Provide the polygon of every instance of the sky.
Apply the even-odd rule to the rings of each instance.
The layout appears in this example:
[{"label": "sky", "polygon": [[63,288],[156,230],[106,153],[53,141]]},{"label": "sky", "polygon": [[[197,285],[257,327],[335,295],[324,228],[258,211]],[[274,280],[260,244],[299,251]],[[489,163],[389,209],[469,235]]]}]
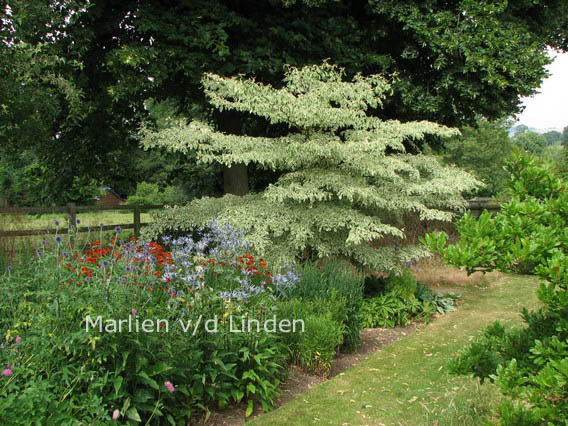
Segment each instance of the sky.
[{"label": "sky", "polygon": [[530,127],[539,128],[562,128],[568,125],[568,53],[550,53],[556,58],[552,64],[547,67],[550,75],[543,83],[536,95],[524,99],[525,110],[521,114],[517,116],[518,121],[517,124],[524,124]]}]

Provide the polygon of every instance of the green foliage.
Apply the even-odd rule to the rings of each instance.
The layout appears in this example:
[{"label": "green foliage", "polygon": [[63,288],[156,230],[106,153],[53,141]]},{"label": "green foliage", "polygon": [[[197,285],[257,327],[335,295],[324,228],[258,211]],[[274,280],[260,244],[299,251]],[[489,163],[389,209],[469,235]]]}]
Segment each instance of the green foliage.
[{"label": "green foliage", "polygon": [[542,135],[531,131],[528,131],[515,135],[512,139],[513,144],[525,151],[530,153],[541,154],[548,144],[546,138]]},{"label": "green foliage", "polygon": [[504,122],[489,122],[482,120],[477,122],[476,127],[466,127],[461,129],[461,136],[447,140],[443,156],[445,162],[452,164],[469,171],[486,185],[470,195],[485,196],[494,196],[505,191],[508,174],[504,169],[505,161],[512,156],[513,147]]},{"label": "green foliage", "polygon": [[307,264],[299,269],[300,277],[300,282],[284,295],[288,298],[296,298],[317,304],[321,304],[324,309],[331,312],[332,319],[342,326],[343,338],[343,350],[354,350],[359,346],[361,324],[359,315],[363,298],[363,279],[351,271],[349,265],[343,262],[331,261],[321,268],[314,264]]},{"label": "green foliage", "polygon": [[566,361],[568,353],[568,231],[568,184],[554,174],[548,166],[532,156],[517,153],[508,167],[512,177],[510,184],[513,197],[493,219],[484,213],[477,221],[467,216],[459,223],[460,241],[447,247],[445,235],[427,235],[426,242],[433,250],[441,253],[448,262],[465,268],[470,272],[478,270],[494,270],[520,272],[536,274],[543,280],[537,294],[544,306],[536,312],[523,311],[523,317],[528,326],[522,329],[506,330],[499,324],[495,324],[486,330],[483,337],[466,349],[451,364],[452,371],[462,374],[473,374],[480,378],[495,381],[504,394],[513,398],[500,408],[501,422],[508,425],[564,424],[568,419],[568,408],[566,404],[568,373]]},{"label": "green foliage", "polygon": [[543,136],[546,140],[549,146],[552,145],[558,145],[562,143],[562,135],[560,132],[556,131],[550,131],[545,133],[544,132]]},{"label": "green foliage", "polygon": [[461,299],[461,295],[453,292],[439,293],[435,293],[427,286],[419,282],[418,281],[415,295],[417,299],[425,304],[430,304],[434,309],[434,311],[442,315],[456,310],[457,302]]},{"label": "green foliage", "polygon": [[364,327],[377,327],[390,328],[398,326],[407,326],[412,319],[423,319],[427,321],[436,313],[443,314],[455,310],[457,301],[462,297],[458,294],[452,293],[437,294],[433,292],[430,288],[417,281],[410,272],[388,278],[382,294],[375,295],[364,299],[361,314]]},{"label": "green foliage", "polygon": [[414,298],[406,300],[396,293],[388,293],[383,295],[365,299],[363,305],[361,315],[363,322],[363,326],[367,328],[374,327],[392,328],[398,326],[407,326],[412,317],[415,317],[421,313],[422,304]]},{"label": "green foliage", "polygon": [[[191,118],[202,117],[207,105],[200,91],[200,80],[204,71],[226,75],[253,75],[265,84],[279,84],[285,64],[297,66],[318,63],[326,58],[345,67],[350,75],[379,73],[392,76],[396,97],[385,101],[383,117],[407,120],[426,119],[453,125],[474,121],[479,115],[489,118],[509,116],[520,110],[520,97],[532,94],[546,74],[547,46],[566,49],[566,5],[563,1],[512,2],[495,5],[493,1],[380,1],[364,6],[356,2],[318,1],[263,1],[260,7],[250,1],[196,0],[189,3],[149,1],[66,1],[64,7],[53,1],[10,0],[10,9],[3,9],[0,31],[0,133],[5,144],[20,154],[24,149],[34,150],[40,165],[52,172],[45,175],[49,196],[56,204],[66,201],[58,197],[75,175],[94,179],[129,194],[137,182],[149,181],[133,159],[152,157],[138,152],[133,132],[148,113],[147,100],[170,99],[177,112]],[[264,121],[237,117],[237,125],[222,131],[264,133]],[[179,164],[174,173],[183,172],[182,157],[174,154],[174,161],[164,165],[164,171]],[[204,178],[194,186],[210,188],[211,180]],[[193,176],[209,173],[198,167]],[[223,117],[216,117],[223,127]]]},{"label": "green foliage", "polygon": [[411,155],[403,143],[410,140],[420,141],[426,136],[452,136],[456,131],[433,123],[386,121],[368,115],[368,110],[379,107],[390,88],[386,80],[377,75],[368,76],[356,75],[350,82],[344,81],[345,70],[326,63],[300,69],[288,67],[283,88],[277,89],[243,78],[227,78],[208,73],[203,80],[205,92],[214,108],[249,113],[262,117],[274,125],[288,125],[290,133],[276,137],[254,137],[221,133],[203,121],[179,122],[171,128],[156,130],[145,129],[142,133],[145,148],[161,147],[184,154],[194,150],[200,163],[217,163],[228,167],[238,164],[255,164],[259,167],[283,172],[280,178],[262,193],[243,197],[227,196],[221,199],[200,199],[187,206],[163,211],[145,231],[147,236],[153,237],[201,226],[213,217],[245,230],[256,247],[279,263],[292,263],[297,258],[308,259],[343,256],[358,264],[384,271],[396,270],[405,262],[423,255],[422,247],[410,245],[398,249],[370,247],[370,242],[386,236],[404,239],[400,217],[405,213],[417,213],[422,220],[451,220],[448,208],[461,209],[466,204],[459,193],[475,188],[479,183],[468,174],[455,168],[440,165],[436,159],[421,154]]},{"label": "green foliage", "polygon": [[385,287],[386,292],[391,293],[395,293],[399,296],[404,300],[408,300],[414,297],[417,289],[417,280],[411,272],[407,270],[403,270],[400,274],[393,274],[386,280]]},{"label": "green foliage", "polygon": [[155,204],[153,205],[161,204],[164,200],[163,194],[161,193],[158,185],[156,184],[142,182],[137,185],[135,194],[128,197],[127,202],[129,204]]},{"label": "green foliage", "polygon": [[181,205],[186,203],[189,199],[183,188],[176,186],[168,186],[162,191],[158,185],[153,183],[142,182],[137,185],[135,194],[128,197],[127,204],[152,205],[166,204],[171,205]]},{"label": "green foliage", "polygon": [[284,344],[289,348],[293,361],[307,370],[322,375],[326,375],[331,367],[331,363],[344,340],[343,337],[346,330],[345,322],[345,304],[344,299],[339,299],[334,296],[332,300],[316,301],[310,301],[305,299],[293,298],[278,303],[277,312],[278,317],[302,320],[304,325],[304,331],[300,333],[282,333],[281,338]]},{"label": "green foliage", "polygon": [[[95,242],[90,248],[74,247],[71,234],[68,239],[45,243],[20,269],[8,270],[0,276],[0,287],[4,296],[0,304],[0,331],[5,345],[0,354],[0,363],[4,371],[0,393],[0,420],[7,424],[31,424],[52,422],[101,424],[110,422],[112,413],[117,410],[120,421],[145,422],[157,421],[166,424],[185,424],[197,413],[243,401],[247,403],[251,413],[256,403],[268,411],[277,396],[288,353],[276,334],[253,330],[236,333],[231,331],[227,316],[270,315],[273,298],[267,291],[247,300],[223,298],[219,290],[228,290],[229,276],[244,279],[244,272],[219,257],[219,263],[203,258],[203,254],[177,246],[172,255],[156,244],[132,241],[118,245],[118,235],[107,247]],[[142,323],[147,320],[168,320],[167,331],[153,327],[153,333],[130,330],[104,332],[108,318]],[[184,331],[179,322],[196,321],[202,314],[204,319],[219,317],[217,333],[208,333],[203,326]],[[101,314],[103,332],[96,325],[87,330],[86,315],[94,320]],[[253,277],[251,287],[267,289],[261,282]],[[222,289],[215,278],[221,275],[225,276]],[[172,259],[179,263],[172,267]]]},{"label": "green foliage", "polygon": [[331,312],[326,315],[307,316],[305,322],[305,332],[301,334],[301,338],[299,344],[299,351],[300,365],[311,371],[319,373],[325,373],[330,370],[331,362],[335,357],[337,349],[341,344],[343,340],[343,331],[341,325],[331,318]]}]

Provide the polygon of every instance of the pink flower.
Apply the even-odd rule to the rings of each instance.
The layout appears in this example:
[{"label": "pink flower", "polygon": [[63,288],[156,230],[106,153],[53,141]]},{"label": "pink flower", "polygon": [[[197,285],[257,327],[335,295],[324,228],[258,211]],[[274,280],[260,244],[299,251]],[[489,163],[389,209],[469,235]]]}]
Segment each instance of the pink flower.
[{"label": "pink flower", "polygon": [[136,316],[137,314],[137,310],[136,309],[132,309],[132,311],[131,311],[133,316]]},{"label": "pink flower", "polygon": [[[5,368],[7,369],[4,369],[2,373],[4,377],[5,376],[11,376],[13,375],[13,371],[9,368]],[[173,393],[173,390],[172,391]]]},{"label": "pink flower", "polygon": [[174,386],[170,381],[167,381],[164,383],[170,393],[173,393],[175,391],[175,387]]},{"label": "pink flower", "polygon": [[112,417],[113,420],[117,420],[120,414],[119,410],[117,409],[116,408],[113,412]]},{"label": "pink flower", "polygon": [[21,337],[19,336],[18,335],[15,339],[15,343],[19,343],[21,341]]}]

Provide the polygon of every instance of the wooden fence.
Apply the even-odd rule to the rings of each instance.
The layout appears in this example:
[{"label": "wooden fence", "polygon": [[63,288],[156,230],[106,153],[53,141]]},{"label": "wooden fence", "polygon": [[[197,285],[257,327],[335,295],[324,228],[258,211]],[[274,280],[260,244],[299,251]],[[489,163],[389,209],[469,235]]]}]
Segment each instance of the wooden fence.
[{"label": "wooden fence", "polygon": [[[163,208],[163,205],[131,205],[87,206],[76,206],[75,203],[69,203],[63,207],[8,207],[0,208],[0,214],[14,215],[31,214],[46,214],[63,213],[68,215],[68,219],[69,227],[55,228],[45,228],[41,229],[0,231],[0,237],[11,237],[37,235],[52,234],[63,234],[68,233],[70,229],[76,232],[87,232],[95,230],[105,231],[114,230],[117,226],[123,229],[133,229],[136,237],[140,236],[140,228],[147,223],[141,223],[141,213],[144,211]],[[131,210],[133,214],[133,223],[107,225],[92,227],[78,226],[77,219],[77,214],[82,212],[105,211],[111,211],[114,210]]]},{"label": "wooden fence", "polygon": [[[20,230],[0,231],[0,237],[11,237],[50,234],[63,234],[68,232],[70,228],[77,232],[86,232],[96,230],[106,231],[113,230],[118,226],[122,229],[133,229],[136,237],[140,236],[140,228],[147,223],[141,223],[141,212],[149,210],[163,208],[163,205],[126,205],[104,206],[77,206],[73,203],[69,203],[63,207],[8,207],[0,208],[0,214],[41,214],[66,213],[70,224],[69,228],[47,228],[30,230]],[[121,224],[105,225],[97,227],[84,227],[77,226],[76,214],[81,212],[104,211],[110,211],[113,210],[131,210],[133,214],[133,223]],[[500,203],[504,201],[490,198],[475,198],[468,201],[469,205],[469,209],[474,215],[479,216],[483,210],[496,211],[500,209]]]}]

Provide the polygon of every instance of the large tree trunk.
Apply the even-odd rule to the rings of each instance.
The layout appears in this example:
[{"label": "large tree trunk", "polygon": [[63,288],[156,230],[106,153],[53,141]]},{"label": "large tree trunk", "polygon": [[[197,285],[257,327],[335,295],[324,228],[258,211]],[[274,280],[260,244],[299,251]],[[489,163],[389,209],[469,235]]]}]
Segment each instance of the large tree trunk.
[{"label": "large tree trunk", "polygon": [[[238,196],[242,196],[248,194],[248,175],[247,166],[243,164],[235,164],[230,167],[225,166],[223,169],[224,191],[225,194],[233,194]],[[222,132],[226,133],[239,135],[242,134],[242,119],[238,114],[233,111],[225,111],[218,115],[219,128]]]},{"label": "large tree trunk", "polygon": [[238,196],[242,196],[248,194],[248,175],[247,166],[243,164],[236,164],[228,168],[226,165],[223,169],[224,191],[225,194],[233,194]]}]

